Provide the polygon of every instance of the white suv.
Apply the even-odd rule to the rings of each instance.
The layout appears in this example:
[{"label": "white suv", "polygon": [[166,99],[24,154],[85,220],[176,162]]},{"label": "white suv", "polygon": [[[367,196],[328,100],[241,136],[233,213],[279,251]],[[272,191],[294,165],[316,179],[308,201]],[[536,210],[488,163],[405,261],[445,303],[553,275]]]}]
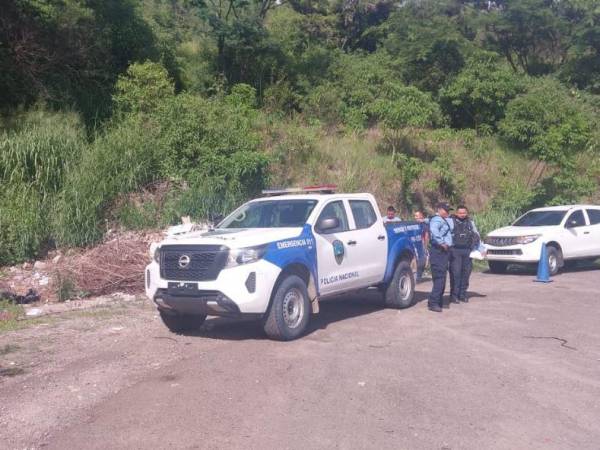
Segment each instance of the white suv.
[{"label": "white suv", "polygon": [[592,260],[600,257],[600,206],[590,205],[570,205],[540,208],[529,211],[520,217],[510,226],[492,231],[486,238],[488,264],[491,272],[496,273],[502,273],[506,271],[508,264],[513,263],[517,264],[538,263],[540,258],[542,244],[547,246],[548,261],[551,274],[556,274],[564,265],[568,265],[574,261],[587,259]]}]

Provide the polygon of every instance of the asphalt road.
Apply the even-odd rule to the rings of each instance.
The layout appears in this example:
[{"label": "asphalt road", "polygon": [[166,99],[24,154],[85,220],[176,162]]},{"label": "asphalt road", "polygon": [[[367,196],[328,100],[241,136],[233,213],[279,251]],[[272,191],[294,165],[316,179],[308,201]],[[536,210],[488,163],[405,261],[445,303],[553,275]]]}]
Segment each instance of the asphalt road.
[{"label": "asphalt road", "polygon": [[[9,419],[0,434],[11,447],[104,449],[108,448],[367,449],[600,449],[600,269],[561,274],[550,284],[534,283],[532,274],[491,275],[473,274],[470,303],[453,306],[441,314],[429,312],[424,301],[430,282],[418,286],[418,304],[406,311],[383,310],[372,293],[323,303],[306,337],[290,343],[267,341],[256,323],[235,323],[222,319],[209,319],[201,333],[185,336],[169,335],[149,307],[131,310],[117,319],[124,331],[111,333],[111,346],[91,344],[108,333],[102,325],[81,333],[92,350],[83,350],[68,365],[46,370],[45,377],[54,388],[33,390],[28,397],[20,391],[16,377],[3,388],[20,426],[31,426],[32,433],[20,433]],[[61,384],[69,385],[62,398],[59,394]],[[36,414],[46,417],[36,426]]]}]

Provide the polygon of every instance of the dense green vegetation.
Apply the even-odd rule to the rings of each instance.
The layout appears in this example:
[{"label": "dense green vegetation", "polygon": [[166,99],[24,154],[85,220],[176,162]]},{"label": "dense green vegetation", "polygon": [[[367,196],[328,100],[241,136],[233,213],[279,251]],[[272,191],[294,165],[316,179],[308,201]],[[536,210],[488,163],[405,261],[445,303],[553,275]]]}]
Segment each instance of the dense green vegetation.
[{"label": "dense green vegetation", "polygon": [[166,225],[187,214],[203,220],[224,212],[267,185],[337,182],[343,190],[370,190],[383,202],[397,204],[402,210],[429,206],[438,199],[468,202],[491,227],[506,221],[524,209],[539,204],[597,200],[600,177],[600,6],[596,0],[373,0],[223,0],[7,0],[0,13],[0,265],[32,258],[55,246],[91,244],[100,240],[108,227],[140,228]]}]

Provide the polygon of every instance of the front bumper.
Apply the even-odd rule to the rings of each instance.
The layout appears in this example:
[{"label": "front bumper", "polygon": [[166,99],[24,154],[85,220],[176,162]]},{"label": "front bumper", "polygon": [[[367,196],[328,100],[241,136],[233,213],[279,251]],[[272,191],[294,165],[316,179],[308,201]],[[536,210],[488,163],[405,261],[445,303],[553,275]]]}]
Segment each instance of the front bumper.
[{"label": "front bumper", "polygon": [[495,246],[486,244],[487,255],[487,259],[493,261],[497,261],[519,263],[537,263],[540,258],[542,243],[542,239],[538,239],[530,244],[521,244],[506,246]]},{"label": "front bumper", "polygon": [[[241,314],[264,314],[268,308],[272,289],[282,269],[262,259],[257,262],[224,269],[219,274],[216,280],[210,281],[171,281],[160,278],[160,265],[154,261],[147,266],[145,272],[145,289],[147,297],[155,302],[160,309],[169,309],[177,312],[225,316]],[[186,289],[177,287],[186,285]]]}]

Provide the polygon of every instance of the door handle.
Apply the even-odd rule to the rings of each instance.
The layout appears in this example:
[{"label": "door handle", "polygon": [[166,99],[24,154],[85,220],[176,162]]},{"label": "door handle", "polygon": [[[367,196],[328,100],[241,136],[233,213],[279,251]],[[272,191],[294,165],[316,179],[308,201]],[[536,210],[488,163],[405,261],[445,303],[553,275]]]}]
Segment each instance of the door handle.
[{"label": "door handle", "polygon": [[385,236],[384,235],[380,235],[376,238],[381,241],[385,240]]},{"label": "door handle", "polygon": [[357,244],[357,241],[353,240],[351,240],[347,242],[348,245],[352,245],[352,246]]},{"label": "door handle", "polygon": [[582,233],[585,234],[586,234],[586,235],[590,233],[589,231],[585,231],[585,232]]}]

